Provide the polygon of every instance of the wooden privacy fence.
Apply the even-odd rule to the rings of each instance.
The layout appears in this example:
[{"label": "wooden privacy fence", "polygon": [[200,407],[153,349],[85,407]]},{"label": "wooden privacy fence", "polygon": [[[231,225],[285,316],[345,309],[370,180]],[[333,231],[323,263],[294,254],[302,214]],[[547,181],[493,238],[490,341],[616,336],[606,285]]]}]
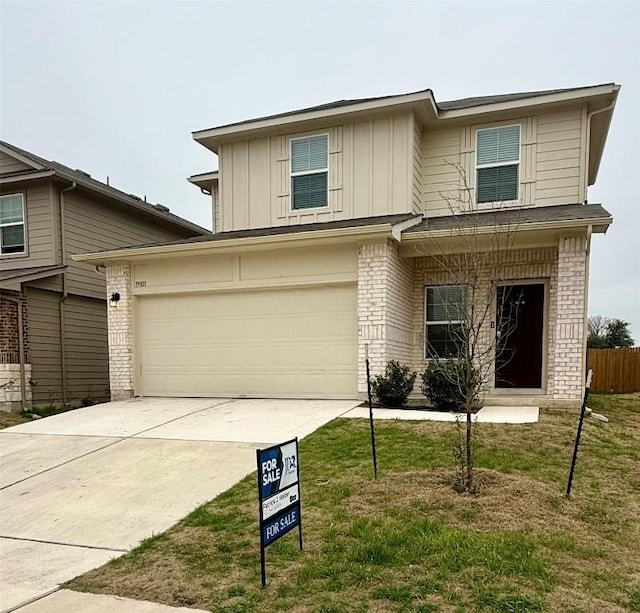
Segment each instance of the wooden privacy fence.
[{"label": "wooden privacy fence", "polygon": [[593,372],[593,380],[590,391],[597,392],[630,393],[640,391],[640,347],[633,348],[603,349],[587,349],[587,369],[591,368]]}]

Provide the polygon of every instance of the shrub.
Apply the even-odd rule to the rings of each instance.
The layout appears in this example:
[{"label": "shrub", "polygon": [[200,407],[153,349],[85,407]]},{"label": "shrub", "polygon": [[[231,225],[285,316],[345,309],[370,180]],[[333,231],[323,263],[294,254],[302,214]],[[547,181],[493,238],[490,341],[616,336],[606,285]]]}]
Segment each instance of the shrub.
[{"label": "shrub", "polygon": [[392,360],[386,364],[385,374],[376,376],[372,384],[372,391],[382,406],[389,407],[400,407],[406,404],[408,398],[413,389],[414,384],[417,376],[417,372],[412,372],[408,366],[401,365],[399,362]]},{"label": "shrub", "polygon": [[436,408],[445,410],[470,408],[474,409],[479,408],[479,390],[481,382],[480,375],[474,367],[471,373],[471,383],[469,392],[471,396],[469,403],[465,402],[465,392],[467,376],[467,363],[461,359],[433,359],[426,370],[422,374],[422,390],[424,394]]}]

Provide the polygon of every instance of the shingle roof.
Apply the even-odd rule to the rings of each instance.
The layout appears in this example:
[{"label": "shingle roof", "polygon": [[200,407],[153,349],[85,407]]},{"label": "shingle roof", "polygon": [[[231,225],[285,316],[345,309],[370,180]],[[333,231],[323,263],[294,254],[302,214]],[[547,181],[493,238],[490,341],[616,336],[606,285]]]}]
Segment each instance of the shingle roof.
[{"label": "shingle roof", "polygon": [[[295,225],[289,225],[222,232],[184,239],[165,242],[158,242],[135,246],[135,248],[141,248],[212,242],[220,242],[231,239],[264,237],[291,234],[311,233],[317,231],[356,227],[373,226],[389,224],[396,224],[416,216],[413,212],[393,215],[379,216]],[[120,250],[131,249],[127,247]]]},{"label": "shingle roof", "polygon": [[[431,93],[438,109],[443,111],[460,110],[483,105],[533,98],[554,94],[595,88],[603,85],[594,85],[583,87],[555,89],[472,97],[449,101],[436,102],[432,89],[419,90],[402,94],[396,94],[383,96],[353,99],[345,99],[294,110],[216,126],[212,129],[224,128],[291,116],[310,112],[328,110],[363,103],[378,101],[408,95]],[[206,130],[197,130],[201,132]]]},{"label": "shingle roof", "polygon": [[599,204],[572,204],[541,207],[521,208],[481,212],[428,218],[419,224],[408,229],[403,234],[410,234],[418,232],[433,232],[443,230],[454,230],[468,228],[494,226],[502,227],[507,226],[521,226],[533,223],[598,220],[611,219],[611,214]]},{"label": "shingle roof", "polygon": [[0,271],[0,280],[10,279],[27,275],[52,273],[53,274],[66,267],[65,266],[55,265],[49,266],[29,267]]},{"label": "shingle roof", "polygon": [[[146,202],[137,196],[125,192],[92,178],[89,174],[52,160],[47,160],[37,155],[4,141],[0,141],[0,144],[19,155],[23,156],[48,170],[52,170],[63,177],[76,182],[86,188],[92,190],[97,190],[105,195],[110,196],[141,211],[170,223],[199,234],[209,233],[209,230],[170,212],[167,207]],[[3,174],[4,177],[18,176],[27,174],[31,171],[23,171]]]},{"label": "shingle roof", "polygon": [[53,265],[51,266],[27,267],[9,270],[0,271],[0,285],[4,282],[10,281],[14,282],[23,278],[28,277],[29,279],[44,278],[59,274],[67,268],[65,265]]}]

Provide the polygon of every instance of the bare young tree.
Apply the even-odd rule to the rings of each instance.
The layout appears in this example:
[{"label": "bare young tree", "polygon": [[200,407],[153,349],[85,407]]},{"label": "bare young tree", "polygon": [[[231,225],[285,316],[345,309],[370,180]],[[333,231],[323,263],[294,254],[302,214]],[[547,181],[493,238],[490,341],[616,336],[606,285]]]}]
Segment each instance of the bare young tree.
[{"label": "bare young tree", "polygon": [[444,238],[441,233],[431,239],[428,256],[436,267],[445,272],[447,285],[461,288],[459,303],[445,305],[449,337],[453,342],[443,356],[433,349],[427,337],[427,356],[435,360],[434,366],[457,390],[461,408],[466,415],[466,427],[462,451],[458,452],[464,465],[458,489],[468,492],[475,491],[474,472],[474,449],[473,416],[482,405],[485,393],[496,375],[495,369],[504,367],[513,357],[509,349],[508,339],[517,325],[522,296],[501,284],[509,279],[508,270],[520,220],[520,213],[514,209],[506,211],[498,204],[483,205],[482,211],[478,211],[464,169],[455,164],[460,180],[460,188],[454,193],[444,193],[440,195],[446,202],[453,222]]}]

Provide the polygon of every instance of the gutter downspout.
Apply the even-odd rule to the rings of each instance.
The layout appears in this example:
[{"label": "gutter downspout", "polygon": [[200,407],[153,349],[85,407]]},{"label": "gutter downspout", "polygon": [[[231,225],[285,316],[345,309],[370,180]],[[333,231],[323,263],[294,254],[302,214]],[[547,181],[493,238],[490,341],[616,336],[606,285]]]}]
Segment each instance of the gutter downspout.
[{"label": "gutter downspout", "polygon": [[26,379],[25,356],[24,346],[23,327],[22,302],[20,298],[16,298],[6,295],[2,296],[16,305],[17,309],[18,331],[18,342],[19,352],[20,374],[21,396],[21,408],[23,412],[26,410]]},{"label": "gutter downspout", "polygon": [[586,181],[585,190],[585,201],[586,203],[589,183],[589,164],[590,152],[591,130],[591,121],[593,116],[613,109],[616,103],[615,98],[614,101],[604,108],[587,113],[587,136],[585,157],[586,155],[585,164],[585,177]]},{"label": "gutter downspout", "polygon": [[[68,296],[67,283],[67,274],[65,269],[62,274],[62,297],[59,302],[60,334],[61,376],[62,374],[62,398],[63,406],[67,407],[67,383],[66,360],[66,352],[65,341],[66,337],[65,322],[65,302]],[[74,180],[68,187],[60,190],[60,200],[59,204],[60,210],[60,232],[61,254],[61,265],[66,266],[66,245],[65,222],[65,217],[64,194],[73,190],[78,186]]]}]

